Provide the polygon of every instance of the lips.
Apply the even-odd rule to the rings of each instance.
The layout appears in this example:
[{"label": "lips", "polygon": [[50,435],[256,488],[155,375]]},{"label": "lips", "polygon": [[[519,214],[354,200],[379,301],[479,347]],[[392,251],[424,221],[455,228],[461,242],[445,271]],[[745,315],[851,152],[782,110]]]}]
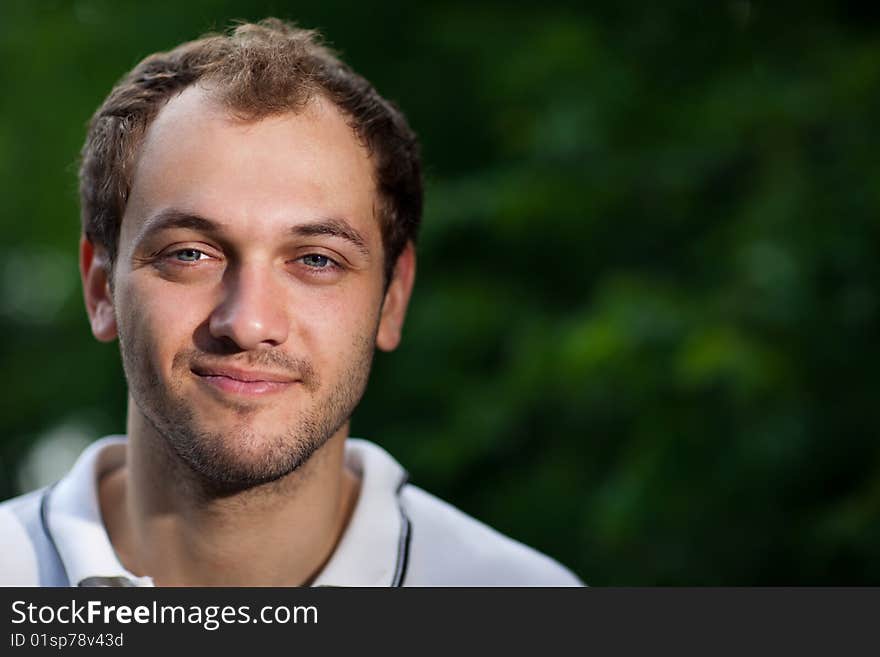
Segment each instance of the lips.
[{"label": "lips", "polygon": [[218,390],[228,393],[251,396],[260,396],[278,392],[286,389],[299,381],[291,375],[274,372],[226,367],[196,366],[190,369],[203,382]]}]

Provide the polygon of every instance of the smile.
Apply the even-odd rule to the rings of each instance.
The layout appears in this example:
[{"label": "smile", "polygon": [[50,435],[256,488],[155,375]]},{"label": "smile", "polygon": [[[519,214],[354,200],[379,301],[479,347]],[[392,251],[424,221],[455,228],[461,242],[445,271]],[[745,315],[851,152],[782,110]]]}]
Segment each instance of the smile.
[{"label": "smile", "polygon": [[221,368],[202,368],[194,367],[191,371],[202,381],[217,390],[227,393],[250,396],[261,396],[279,392],[287,389],[299,381],[288,375],[282,375],[274,373]]}]

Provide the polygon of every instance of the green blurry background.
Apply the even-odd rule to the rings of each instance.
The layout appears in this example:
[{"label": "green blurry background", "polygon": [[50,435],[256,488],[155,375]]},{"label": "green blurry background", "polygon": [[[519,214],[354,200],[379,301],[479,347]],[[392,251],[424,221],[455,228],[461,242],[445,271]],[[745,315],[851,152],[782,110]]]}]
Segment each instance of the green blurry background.
[{"label": "green blurry background", "polygon": [[377,358],[370,390],[354,421],[354,434],[379,441],[410,470],[414,482],[568,565],[590,584],[880,584],[880,449],[876,429],[880,179],[880,11],[856,3],[684,2],[496,3],[474,2],[148,2],[0,0],[0,340],[0,423],[0,498],[50,481],[62,473],[85,441],[124,429],[125,389],[116,347],[93,341],[81,305],[76,260],[77,225],[76,160],[88,118],[117,78],[144,56],[238,19],[280,15],[323,30],[348,61],[405,110],[423,142],[428,188],[417,285],[402,349]]}]

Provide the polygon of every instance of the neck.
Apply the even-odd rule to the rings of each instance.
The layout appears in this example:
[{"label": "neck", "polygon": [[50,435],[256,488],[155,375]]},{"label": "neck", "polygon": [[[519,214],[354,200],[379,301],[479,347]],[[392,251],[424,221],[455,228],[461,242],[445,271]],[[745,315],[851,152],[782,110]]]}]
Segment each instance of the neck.
[{"label": "neck", "polygon": [[300,468],[279,480],[228,495],[211,495],[131,402],[128,429],[129,440],[126,465],[101,479],[99,490],[102,514],[113,546],[123,565],[134,574],[151,576],[158,586],[296,586],[310,583],[328,560],[344,530],[357,497],[358,480],[344,465],[344,445],[348,430],[347,422]]}]

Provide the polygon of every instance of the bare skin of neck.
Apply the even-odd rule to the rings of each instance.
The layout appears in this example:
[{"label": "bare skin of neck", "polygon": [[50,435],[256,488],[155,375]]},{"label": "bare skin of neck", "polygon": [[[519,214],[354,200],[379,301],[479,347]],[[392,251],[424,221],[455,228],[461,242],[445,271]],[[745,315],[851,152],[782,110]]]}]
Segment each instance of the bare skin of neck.
[{"label": "bare skin of neck", "polygon": [[309,584],[326,563],[344,531],[358,498],[359,480],[344,464],[344,444],[348,431],[347,423],[298,470],[275,482],[224,497],[208,497],[198,492],[188,467],[166,449],[156,449],[165,442],[136,409],[129,412],[128,431],[129,438],[126,465],[105,475],[99,483],[100,508],[110,540],[123,566],[135,575],[152,577],[156,586],[296,586]]}]

